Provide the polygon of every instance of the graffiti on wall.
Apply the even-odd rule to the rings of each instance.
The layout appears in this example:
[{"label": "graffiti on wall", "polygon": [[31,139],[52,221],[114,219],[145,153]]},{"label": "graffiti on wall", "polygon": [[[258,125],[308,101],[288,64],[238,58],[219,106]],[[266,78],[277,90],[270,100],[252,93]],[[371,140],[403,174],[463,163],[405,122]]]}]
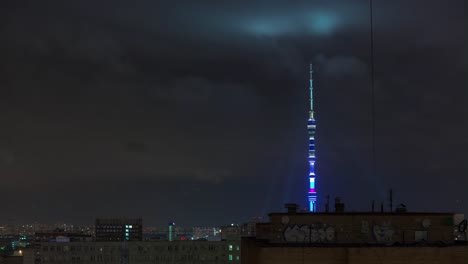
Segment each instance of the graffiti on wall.
[{"label": "graffiti on wall", "polygon": [[370,233],[370,226],[368,221],[362,221],[361,224],[361,233],[367,235]]},{"label": "graffiti on wall", "polygon": [[361,221],[361,232],[364,236],[366,242],[372,242],[386,244],[390,244],[394,242],[394,240],[393,236],[395,232],[392,226],[390,221],[384,221],[381,223],[377,224],[373,224],[371,228],[371,226],[368,221]]},{"label": "graffiti on wall", "polygon": [[[292,243],[336,243],[337,230],[336,227],[325,224],[313,224],[311,225],[287,225],[283,230],[283,236],[285,242]],[[395,230],[390,221],[385,221],[374,223],[375,222],[370,223],[367,221],[361,221],[360,232],[362,235],[362,243],[391,244],[395,242],[394,236],[395,234]]]},{"label": "graffiti on wall", "polygon": [[373,226],[373,231],[374,237],[377,243],[381,243],[390,244],[394,242],[393,239],[394,230],[391,226],[391,222],[384,221],[382,224]]},{"label": "graffiti on wall", "polygon": [[288,226],[284,231],[283,235],[286,242],[295,243],[329,243],[335,241],[335,231],[334,227],[326,225],[320,224],[316,224],[314,225],[307,225],[297,226],[299,225]]}]

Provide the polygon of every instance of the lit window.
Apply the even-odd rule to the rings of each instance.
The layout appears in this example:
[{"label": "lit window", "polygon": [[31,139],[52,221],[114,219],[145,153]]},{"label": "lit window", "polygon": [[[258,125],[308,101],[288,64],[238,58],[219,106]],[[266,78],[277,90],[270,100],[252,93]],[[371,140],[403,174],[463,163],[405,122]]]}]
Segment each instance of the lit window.
[{"label": "lit window", "polygon": [[229,261],[232,261],[233,259],[233,255],[230,254],[228,257]]},{"label": "lit window", "polygon": [[239,251],[240,250],[240,246],[236,246],[236,250]]},{"label": "lit window", "polygon": [[240,257],[238,256],[236,256],[236,260],[240,260]]},{"label": "lit window", "polygon": [[229,245],[229,251],[232,251],[233,250],[233,246],[231,245]]}]

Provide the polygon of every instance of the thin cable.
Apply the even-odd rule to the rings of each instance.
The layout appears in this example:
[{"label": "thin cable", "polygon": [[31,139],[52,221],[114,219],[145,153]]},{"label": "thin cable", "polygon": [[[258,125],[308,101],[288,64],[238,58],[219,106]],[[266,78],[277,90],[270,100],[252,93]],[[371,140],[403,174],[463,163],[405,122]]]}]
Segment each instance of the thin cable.
[{"label": "thin cable", "polygon": [[375,177],[376,168],[375,167],[375,104],[374,71],[374,51],[373,24],[373,11],[372,0],[370,0],[370,33],[371,65],[371,177]]}]

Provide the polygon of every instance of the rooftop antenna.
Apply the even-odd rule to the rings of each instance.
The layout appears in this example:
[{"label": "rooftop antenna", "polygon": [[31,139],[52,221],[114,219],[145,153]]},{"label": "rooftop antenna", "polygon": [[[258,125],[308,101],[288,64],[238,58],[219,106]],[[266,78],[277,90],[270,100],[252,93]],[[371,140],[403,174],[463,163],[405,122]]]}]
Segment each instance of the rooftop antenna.
[{"label": "rooftop antenna", "polygon": [[326,199],[325,212],[328,213],[329,211],[329,200],[330,196],[328,195],[327,194]]},{"label": "rooftop antenna", "polygon": [[390,189],[389,194],[390,206],[389,204],[390,208],[390,212],[393,212],[393,191],[394,190]]}]

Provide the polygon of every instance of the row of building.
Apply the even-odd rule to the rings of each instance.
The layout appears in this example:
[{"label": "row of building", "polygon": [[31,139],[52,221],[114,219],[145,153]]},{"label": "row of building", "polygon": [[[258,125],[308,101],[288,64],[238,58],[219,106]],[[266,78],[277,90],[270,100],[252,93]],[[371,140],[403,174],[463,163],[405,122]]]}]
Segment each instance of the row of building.
[{"label": "row of building", "polygon": [[221,239],[217,241],[199,240],[168,240],[145,241],[142,237],[143,228],[141,219],[97,219],[96,224],[96,238],[59,233],[37,234],[35,242],[23,252],[23,263],[27,264],[70,263],[82,264],[95,263],[134,263],[138,264],[161,263],[193,264],[200,263],[242,263],[246,264],[313,263],[345,264],[350,263],[419,263],[423,264],[440,263],[460,264],[468,262],[468,246],[466,242],[466,221],[462,216],[449,213],[373,212],[329,212],[325,213],[299,212],[296,205],[288,205],[288,212],[270,213],[268,222],[251,223],[247,225],[228,225],[220,228]]},{"label": "row of building", "polygon": [[95,226],[95,237],[80,234],[64,233],[58,232],[38,233],[33,244],[23,254],[24,264],[69,263],[169,263],[230,263],[235,262],[240,263],[241,259],[240,242],[240,227],[233,225],[222,227],[218,230],[221,235],[220,239],[216,241],[211,241],[207,239],[184,239],[180,236],[176,238],[175,234],[171,234],[175,225],[171,222],[168,227],[168,235],[166,240],[144,240],[142,219],[97,219]]}]

